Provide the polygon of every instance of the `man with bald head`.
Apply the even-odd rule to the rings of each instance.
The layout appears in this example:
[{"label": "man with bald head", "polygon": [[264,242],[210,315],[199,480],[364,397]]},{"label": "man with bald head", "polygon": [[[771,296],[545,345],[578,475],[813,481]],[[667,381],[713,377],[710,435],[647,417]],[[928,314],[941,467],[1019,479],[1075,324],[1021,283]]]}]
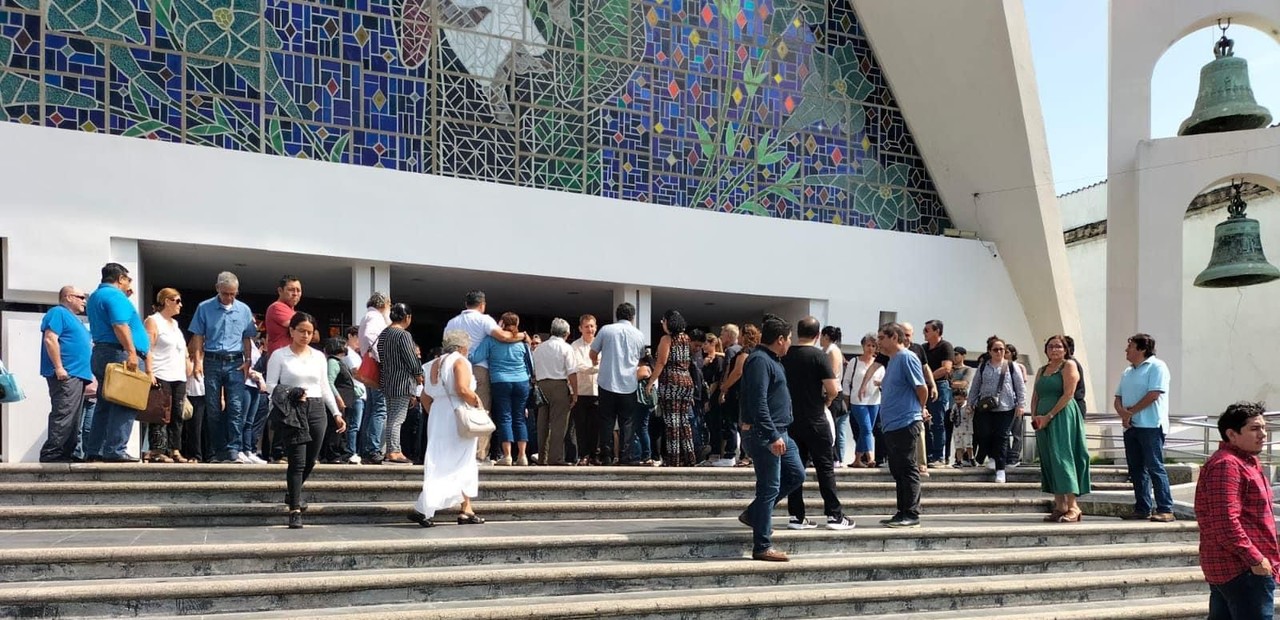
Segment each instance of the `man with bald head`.
[{"label": "man with bald head", "polygon": [[86,385],[92,381],[91,362],[92,344],[88,328],[77,316],[85,311],[87,296],[79,288],[67,285],[59,290],[59,305],[52,308],[43,317],[40,329],[43,334],[43,345],[41,349],[41,374],[47,381],[51,404],[51,411],[48,418],[47,439],[40,450],[40,462],[70,462],[79,443]]}]

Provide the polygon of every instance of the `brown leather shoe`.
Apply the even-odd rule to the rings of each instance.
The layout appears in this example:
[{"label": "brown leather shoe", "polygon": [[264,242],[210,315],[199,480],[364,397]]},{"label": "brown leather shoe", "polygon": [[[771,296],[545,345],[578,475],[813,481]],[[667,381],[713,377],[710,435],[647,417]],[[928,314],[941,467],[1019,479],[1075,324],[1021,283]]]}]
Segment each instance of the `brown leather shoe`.
[{"label": "brown leather shoe", "polygon": [[773,562],[785,562],[789,561],[789,557],[783,552],[771,547],[765,551],[753,553],[752,558],[755,560]]},{"label": "brown leather shoe", "polygon": [[1175,515],[1171,513],[1155,513],[1150,516],[1149,520],[1152,522],[1158,522],[1167,523],[1176,521]]},{"label": "brown leather shoe", "polygon": [[1120,517],[1124,520],[1149,520],[1151,517],[1151,515],[1138,513],[1131,513]]}]

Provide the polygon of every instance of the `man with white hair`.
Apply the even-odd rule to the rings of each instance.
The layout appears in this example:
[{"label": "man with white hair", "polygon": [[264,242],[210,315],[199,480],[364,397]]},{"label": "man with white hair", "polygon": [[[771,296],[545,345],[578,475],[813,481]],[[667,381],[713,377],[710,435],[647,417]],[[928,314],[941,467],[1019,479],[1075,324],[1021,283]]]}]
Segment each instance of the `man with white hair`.
[{"label": "man with white hair", "polygon": [[205,388],[206,414],[212,417],[213,451],[211,462],[253,463],[248,454],[254,447],[242,445],[247,403],[244,386],[250,367],[248,353],[252,351],[252,340],[258,332],[250,307],[238,300],[239,283],[236,274],[226,271],[218,274],[215,287],[218,294],[198,304],[189,328],[193,336],[190,346],[194,359],[194,376],[203,378]]},{"label": "man with white hair", "polygon": [[568,432],[571,409],[577,400],[577,360],[572,347],[565,340],[570,331],[569,323],[563,318],[554,318],[550,328],[550,337],[532,353],[532,363],[537,385],[546,398],[547,404],[539,408],[537,414],[538,444],[541,448],[541,463],[545,465],[570,465],[565,460],[565,440]]}]

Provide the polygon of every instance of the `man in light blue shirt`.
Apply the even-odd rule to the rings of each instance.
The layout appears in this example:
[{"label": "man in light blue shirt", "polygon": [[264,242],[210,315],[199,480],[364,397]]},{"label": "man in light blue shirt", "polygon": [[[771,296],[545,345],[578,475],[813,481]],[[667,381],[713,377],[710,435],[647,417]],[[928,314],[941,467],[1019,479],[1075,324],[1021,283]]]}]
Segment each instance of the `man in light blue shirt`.
[{"label": "man in light blue shirt", "polygon": [[252,340],[258,332],[250,308],[238,299],[238,277],[230,272],[222,272],[217,277],[216,286],[217,296],[199,303],[188,330],[193,334],[190,348],[194,356],[194,376],[203,379],[205,387],[206,415],[210,416],[210,427],[213,437],[213,455],[210,462],[253,463],[248,454],[255,447],[242,445],[247,405],[244,384],[251,365]]},{"label": "man in light blue shirt", "polygon": [[[131,370],[145,370],[145,359],[149,349],[150,341],[136,309],[129,300],[126,292],[132,290],[132,279],[126,267],[117,263],[108,263],[101,270],[101,283],[87,301],[86,309],[92,338],[91,369],[100,386],[105,386],[105,371],[108,364],[123,363]],[[88,442],[84,449],[86,461],[129,462],[138,460],[127,453],[126,448],[137,411],[102,398],[91,421]]]},{"label": "man in light blue shirt", "polygon": [[636,400],[635,393],[638,386],[637,372],[639,360],[643,354],[645,344],[643,333],[633,325],[636,309],[632,304],[625,302],[616,307],[616,322],[602,328],[590,346],[592,364],[599,363],[598,385],[599,389],[599,399],[598,410],[601,417],[600,444],[604,465],[612,465],[614,444],[613,431],[615,424],[619,426],[621,443],[620,459],[625,465],[630,459],[627,447],[631,446],[633,437],[632,415]]},{"label": "man in light blue shirt", "polygon": [[[1149,334],[1139,333],[1129,338],[1125,351],[1127,361],[1132,365],[1123,372],[1114,402],[1114,408],[1123,423],[1126,459],[1135,495],[1134,511],[1127,519],[1173,522],[1171,489],[1163,462],[1164,439],[1169,425],[1168,398],[1170,375],[1167,367],[1163,361],[1155,357],[1155,340]],[[1155,513],[1151,511],[1154,484]]]},{"label": "man in light blue shirt", "polygon": [[929,392],[922,363],[917,355],[909,349],[905,329],[899,323],[888,323],[880,327],[877,340],[879,352],[890,357],[881,385],[882,399],[879,414],[882,431],[882,439],[896,490],[896,514],[880,523],[892,528],[913,528],[919,526],[920,499],[920,470],[916,459],[923,432],[923,413]]}]

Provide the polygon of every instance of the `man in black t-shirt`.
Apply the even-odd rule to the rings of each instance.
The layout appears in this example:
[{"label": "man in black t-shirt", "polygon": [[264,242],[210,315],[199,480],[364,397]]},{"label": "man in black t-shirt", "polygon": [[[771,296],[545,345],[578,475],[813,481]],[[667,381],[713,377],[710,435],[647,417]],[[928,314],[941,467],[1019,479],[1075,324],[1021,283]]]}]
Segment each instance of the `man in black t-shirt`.
[{"label": "man in black t-shirt", "polygon": [[926,441],[928,468],[943,467],[946,463],[950,436],[947,420],[953,401],[950,379],[954,355],[952,344],[942,338],[944,326],[941,320],[928,320],[924,325],[925,349],[928,372],[932,373],[937,387],[937,396],[927,404],[932,419],[927,428]]},{"label": "man in black t-shirt", "polygon": [[[798,446],[801,462],[812,459],[823,500],[827,528],[841,530],[854,528],[854,521],[843,514],[841,504],[836,492],[834,466],[833,429],[828,421],[825,409],[839,392],[838,382],[830,363],[830,359],[817,345],[821,325],[813,316],[799,320],[796,331],[797,340],[782,359],[792,404],[794,420],[788,432]],[[788,496],[789,529],[812,529],[818,526],[805,517],[805,508],[802,488],[798,488]]]}]

